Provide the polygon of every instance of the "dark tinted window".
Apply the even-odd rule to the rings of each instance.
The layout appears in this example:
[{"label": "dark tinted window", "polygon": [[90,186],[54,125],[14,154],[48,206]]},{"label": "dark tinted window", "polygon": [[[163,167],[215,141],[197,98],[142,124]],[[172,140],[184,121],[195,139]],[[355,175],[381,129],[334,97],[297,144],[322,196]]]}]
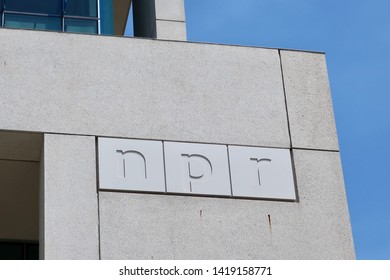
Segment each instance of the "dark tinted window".
[{"label": "dark tinted window", "polygon": [[14,241],[16,242],[0,242],[0,260],[38,260],[39,258],[39,245],[35,243],[29,243]]},{"label": "dark tinted window", "polygon": [[2,26],[2,18],[3,4],[3,0],[0,0],[0,26]]},{"label": "dark tinted window", "polygon": [[5,243],[1,242],[0,245],[0,260],[21,260],[23,259],[23,255],[24,249],[23,244],[13,243]]},{"label": "dark tinted window", "polygon": [[39,245],[37,244],[26,244],[26,252],[25,259],[28,260],[38,260],[39,258]]},{"label": "dark tinted window", "polygon": [[62,15],[62,0],[5,0],[5,10],[10,11],[24,12],[33,13],[40,13],[45,14]]},{"label": "dark tinted window", "polygon": [[0,27],[2,24],[2,18],[3,4],[3,0],[0,0]]},{"label": "dark tinted window", "polygon": [[[61,31],[83,33],[98,34],[98,13],[97,0],[0,0],[0,21],[0,26],[15,28],[44,30]],[[4,5],[4,11],[1,10]]]},{"label": "dark tinted window", "polygon": [[65,14],[71,16],[71,15],[76,16],[93,17],[97,17],[97,1],[95,0],[65,0]]}]

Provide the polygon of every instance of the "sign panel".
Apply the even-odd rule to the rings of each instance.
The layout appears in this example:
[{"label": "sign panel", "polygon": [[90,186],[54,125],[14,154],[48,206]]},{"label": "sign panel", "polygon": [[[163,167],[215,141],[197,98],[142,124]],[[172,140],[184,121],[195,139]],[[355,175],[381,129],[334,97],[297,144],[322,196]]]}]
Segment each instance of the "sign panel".
[{"label": "sign panel", "polygon": [[233,196],[252,197],[280,199],[291,199],[295,200],[295,192],[294,183],[291,160],[290,151],[286,149],[278,149],[251,147],[233,146],[229,146],[229,154],[231,171],[232,187]]},{"label": "sign panel", "polygon": [[269,199],[296,200],[295,188],[290,151],[286,149],[280,149],[211,144],[185,143],[177,142],[104,138],[98,138],[99,188],[103,190],[117,190],[151,192],[223,196],[260,198]]},{"label": "sign panel", "polygon": [[163,145],[162,141],[151,141],[124,139],[98,138],[99,170],[99,188],[104,189],[153,192],[165,192],[164,164],[163,159]]},{"label": "sign panel", "polygon": [[223,145],[196,144],[171,142],[165,142],[164,146],[166,170],[166,174],[167,192],[179,193],[196,194],[222,195],[231,196],[231,188],[229,174],[229,169],[227,155],[227,147]]}]

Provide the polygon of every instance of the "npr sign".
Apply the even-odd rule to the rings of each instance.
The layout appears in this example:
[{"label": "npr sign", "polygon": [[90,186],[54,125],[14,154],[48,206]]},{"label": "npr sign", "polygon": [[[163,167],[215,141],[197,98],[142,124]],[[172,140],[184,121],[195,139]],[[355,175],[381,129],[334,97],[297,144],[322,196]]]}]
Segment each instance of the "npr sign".
[{"label": "npr sign", "polygon": [[236,146],[232,145],[205,144],[159,141],[122,139],[98,138],[99,189],[104,190],[114,190],[184,194],[208,195],[229,197],[245,197],[271,199],[296,200],[295,190],[290,151],[286,149],[282,149]]}]

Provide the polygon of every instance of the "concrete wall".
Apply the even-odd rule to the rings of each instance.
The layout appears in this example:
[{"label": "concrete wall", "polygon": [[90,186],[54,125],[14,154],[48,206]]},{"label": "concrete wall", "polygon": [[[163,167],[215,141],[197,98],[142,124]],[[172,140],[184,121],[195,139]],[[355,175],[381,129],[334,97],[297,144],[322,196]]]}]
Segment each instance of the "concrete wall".
[{"label": "concrete wall", "polygon": [[157,41],[129,38],[119,38],[4,29],[0,29],[0,103],[1,109],[0,128],[12,130],[92,135],[166,140],[281,147],[289,147],[289,138],[278,50],[176,42]]},{"label": "concrete wall", "polygon": [[[244,258],[283,259],[354,259],[354,251],[335,128],[324,54],[271,49],[123,38],[118,38],[0,29],[0,104],[1,108],[0,129],[41,132],[54,135],[45,135],[44,164],[44,234],[45,258],[158,259],[240,259]],[[161,195],[155,194],[96,192],[95,136],[101,136],[261,146],[292,149],[298,197],[298,202],[289,202]]]}]

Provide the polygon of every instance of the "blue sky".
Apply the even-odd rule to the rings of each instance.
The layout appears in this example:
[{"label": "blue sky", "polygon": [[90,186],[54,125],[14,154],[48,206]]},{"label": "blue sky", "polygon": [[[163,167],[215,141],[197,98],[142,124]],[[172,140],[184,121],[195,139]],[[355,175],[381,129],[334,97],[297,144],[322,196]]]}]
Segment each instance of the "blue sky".
[{"label": "blue sky", "polygon": [[291,0],[185,0],[188,40],[193,41],[322,51],[326,52],[328,68],[342,160],[356,253],[358,259],[390,259],[390,94],[389,90],[390,76],[390,0]]}]

